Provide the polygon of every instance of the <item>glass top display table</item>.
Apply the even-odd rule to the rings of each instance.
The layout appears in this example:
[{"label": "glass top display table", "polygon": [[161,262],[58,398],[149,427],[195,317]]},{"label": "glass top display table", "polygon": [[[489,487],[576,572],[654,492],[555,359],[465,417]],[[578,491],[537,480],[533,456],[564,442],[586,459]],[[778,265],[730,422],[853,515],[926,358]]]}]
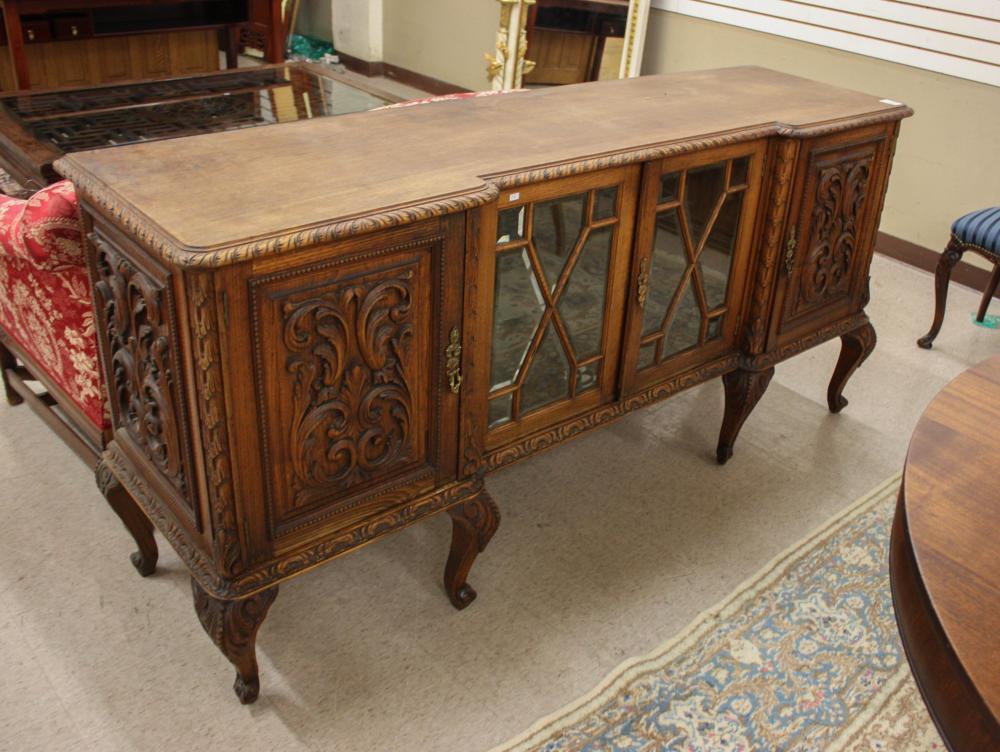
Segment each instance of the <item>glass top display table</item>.
[{"label": "glass top display table", "polygon": [[60,179],[51,164],[65,154],[120,145],[302,120],[368,110],[400,101],[398,97],[354,81],[317,63],[293,63],[237,69],[170,79],[72,89],[61,89],[0,96],[0,165],[28,194]]}]

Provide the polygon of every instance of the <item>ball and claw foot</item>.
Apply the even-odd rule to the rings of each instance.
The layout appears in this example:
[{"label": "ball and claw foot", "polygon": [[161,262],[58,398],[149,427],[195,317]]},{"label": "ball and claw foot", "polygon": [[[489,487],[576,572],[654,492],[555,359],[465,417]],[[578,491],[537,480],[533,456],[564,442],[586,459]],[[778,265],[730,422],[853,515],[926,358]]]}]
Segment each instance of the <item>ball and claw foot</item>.
[{"label": "ball and claw foot", "polygon": [[476,558],[486,547],[499,525],[500,514],[496,505],[484,490],[471,500],[457,504],[447,510],[453,523],[451,547],[444,575],[444,585],[450,601],[457,610],[465,609],[477,598],[477,592],[466,582],[469,572]]}]

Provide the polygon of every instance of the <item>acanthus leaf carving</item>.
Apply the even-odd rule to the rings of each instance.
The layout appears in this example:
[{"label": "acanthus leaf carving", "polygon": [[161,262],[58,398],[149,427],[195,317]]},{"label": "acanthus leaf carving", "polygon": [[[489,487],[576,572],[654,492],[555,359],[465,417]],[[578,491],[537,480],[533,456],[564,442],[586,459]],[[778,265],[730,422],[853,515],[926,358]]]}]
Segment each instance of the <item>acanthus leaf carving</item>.
[{"label": "acanthus leaf carving", "polygon": [[235,511],[235,504],[228,436],[225,417],[226,409],[223,388],[215,287],[211,273],[191,275],[189,286],[192,328],[194,333],[197,388],[200,399],[199,409],[201,414],[202,440],[209,486],[209,505],[211,514],[213,551],[221,573],[227,576],[238,574],[243,570],[243,559]]},{"label": "acanthus leaf carving", "polygon": [[800,283],[800,308],[811,308],[845,293],[850,284],[851,272],[858,241],[859,225],[868,191],[872,164],[872,154],[857,159],[844,161],[820,169],[816,186],[815,201],[812,213],[809,243]]},{"label": "acanthus leaf carving", "polygon": [[187,498],[187,481],[184,466],[181,427],[178,423],[178,408],[171,362],[171,334],[164,287],[145,274],[122,254],[101,239],[96,237],[96,278],[94,286],[95,302],[105,322],[102,332],[108,356],[109,394],[117,427],[124,428],[150,461]]},{"label": "acanthus leaf carving", "polygon": [[760,256],[757,284],[748,324],[748,351],[754,354],[762,352],[766,343],[771,296],[774,280],[774,271],[781,243],[782,230],[789,198],[796,153],[798,146],[794,139],[785,139],[778,146],[772,181],[771,195]]},{"label": "acanthus leaf carving", "polygon": [[407,270],[389,279],[376,279],[348,284],[298,302],[287,302],[283,307],[283,342],[288,353],[285,364],[294,381],[292,393],[294,415],[291,436],[294,504],[304,506],[334,490],[345,490],[411,460],[413,405],[408,362],[413,331],[411,316],[413,271]]}]

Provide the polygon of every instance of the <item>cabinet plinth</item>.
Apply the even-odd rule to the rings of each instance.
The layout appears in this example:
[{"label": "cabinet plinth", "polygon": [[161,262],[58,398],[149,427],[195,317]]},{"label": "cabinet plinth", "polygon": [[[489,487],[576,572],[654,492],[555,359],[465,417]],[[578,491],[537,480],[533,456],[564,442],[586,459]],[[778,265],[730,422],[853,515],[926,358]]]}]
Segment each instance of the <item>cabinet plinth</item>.
[{"label": "cabinet plinth", "polygon": [[240,672],[243,702],[257,697],[253,637],[280,582],[431,515],[447,510],[455,528],[443,583],[457,609],[473,602],[469,571],[497,530],[501,514],[482,486],[486,473],[696,384],[724,376],[727,409],[716,455],[729,461],[737,435],[765,391],[776,363],[837,336],[845,347],[827,391],[831,411],[843,409],[845,383],[876,345],[866,314],[868,270],[903,106],[760,69],[740,68],[526,92],[72,155],[57,164],[76,184],[85,210],[102,363],[110,389],[114,436],[100,465],[110,488],[130,493],[191,569],[199,613],[248,614],[239,651],[212,637]]}]

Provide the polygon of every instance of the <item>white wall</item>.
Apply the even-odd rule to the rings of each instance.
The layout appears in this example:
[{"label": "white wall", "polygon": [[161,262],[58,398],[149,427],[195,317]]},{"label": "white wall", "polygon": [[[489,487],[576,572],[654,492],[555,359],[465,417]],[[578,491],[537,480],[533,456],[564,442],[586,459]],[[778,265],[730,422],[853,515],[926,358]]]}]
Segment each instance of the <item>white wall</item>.
[{"label": "white wall", "polygon": [[383,0],[332,0],[332,9],[333,41],[336,51],[367,61],[382,61],[384,52],[383,47]]},{"label": "white wall", "polygon": [[[885,232],[935,250],[945,247],[952,222],[964,213],[1000,203],[1000,87],[726,24],[654,9],[651,14],[642,69],[643,75],[738,65],[758,65],[904,102],[916,110],[913,118],[903,120],[881,226]],[[969,263],[978,263],[978,256],[966,254]]]}]

